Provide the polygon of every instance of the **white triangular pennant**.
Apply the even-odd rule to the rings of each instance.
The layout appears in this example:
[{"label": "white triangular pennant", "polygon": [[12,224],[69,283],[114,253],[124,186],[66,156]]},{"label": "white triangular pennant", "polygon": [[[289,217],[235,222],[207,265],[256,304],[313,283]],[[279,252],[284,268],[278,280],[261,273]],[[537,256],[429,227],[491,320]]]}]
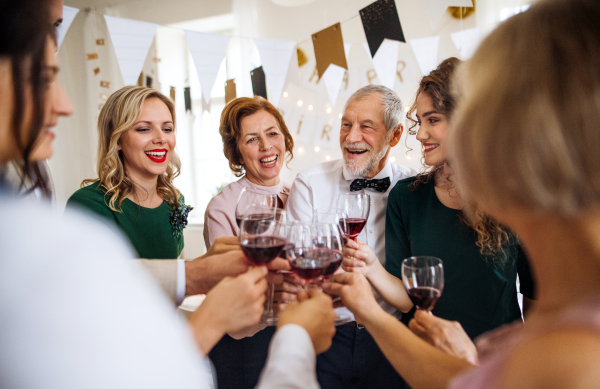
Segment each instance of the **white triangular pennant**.
[{"label": "white triangular pennant", "polygon": [[125,85],[136,85],[138,79],[141,72],[149,50],[159,24],[143,22],[129,19],[120,18],[109,16],[104,16],[106,21],[115,52]]},{"label": "white triangular pennant", "polygon": [[78,14],[79,10],[78,8],[69,7],[67,6],[63,6],[63,20],[61,24],[56,28],[56,33],[57,45],[59,49],[67,33],[69,28],[77,14]]},{"label": "white triangular pennant", "polygon": [[209,103],[214,83],[219,71],[222,62],[226,55],[229,42],[231,37],[226,35],[206,33],[185,30],[185,34],[189,49],[193,59],[201,86],[203,97],[206,103]]},{"label": "white triangular pennant", "polygon": [[448,7],[453,6],[460,7],[464,7],[468,8],[473,6],[472,0],[424,0],[428,15],[428,16],[432,29],[436,28],[442,18]]},{"label": "white triangular pennant", "polygon": [[[379,79],[380,84],[393,90],[395,80],[397,73],[397,66],[400,42],[395,40],[384,39],[384,40],[372,60],[375,71]],[[370,50],[367,41],[362,44],[370,58],[371,57]]]},{"label": "white triangular pennant", "polygon": [[480,28],[473,28],[465,30],[452,33],[451,37],[456,47],[459,51],[460,55],[463,60],[469,59],[474,53],[479,43],[480,39]]},{"label": "white triangular pennant", "polygon": [[321,80],[324,84],[328,94],[332,106],[335,106],[343,81],[344,76],[346,69],[336,65],[330,64],[322,76]]},{"label": "white triangular pennant", "polygon": [[259,52],[266,80],[268,91],[267,95],[271,103],[275,106],[277,106],[285,85],[286,76],[296,45],[295,41],[268,39],[254,39],[254,42]]},{"label": "white triangular pennant", "polygon": [[418,64],[423,76],[427,75],[438,66],[438,52],[440,36],[433,36],[435,37],[430,37],[410,40],[410,44],[416,57]]}]

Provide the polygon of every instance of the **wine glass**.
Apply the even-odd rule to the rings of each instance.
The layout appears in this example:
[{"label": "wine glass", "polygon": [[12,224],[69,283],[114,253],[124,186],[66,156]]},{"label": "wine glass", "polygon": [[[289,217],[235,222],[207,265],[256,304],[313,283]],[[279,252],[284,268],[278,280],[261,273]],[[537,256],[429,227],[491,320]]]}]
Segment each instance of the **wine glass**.
[{"label": "wine glass", "polygon": [[240,224],[243,217],[247,212],[249,207],[253,204],[262,205],[277,208],[277,196],[274,194],[268,194],[260,193],[255,191],[250,188],[244,187],[240,193],[237,203],[235,213],[235,218],[239,228]]},{"label": "wine glass", "polygon": [[416,307],[418,309],[429,311],[433,309],[443,290],[444,284],[444,273],[442,260],[435,257],[421,256],[407,258],[403,260],[401,270],[403,281],[410,299]]},{"label": "wine glass", "polygon": [[327,269],[333,257],[333,250],[327,247],[327,238],[324,237],[320,239],[312,223],[294,222],[289,229],[288,240],[289,244],[294,244],[290,248],[286,250],[286,256],[290,263],[292,270],[301,278],[307,282],[304,287],[306,289],[314,288],[319,289],[317,285],[313,284],[313,280],[323,275]]},{"label": "wine glass", "polygon": [[337,207],[345,212],[347,216],[345,218],[341,218],[339,222],[343,232],[351,239],[356,239],[366,225],[370,210],[370,196],[363,192],[352,192],[338,194],[336,203]]},{"label": "wine glass", "polygon": [[[285,223],[286,215],[285,211],[280,209],[262,205],[252,204],[242,219],[240,226],[239,242],[244,253],[251,263],[258,266],[267,264],[281,254],[286,243],[287,237],[287,232]],[[270,284],[266,307],[260,323],[271,325],[276,324],[278,315],[273,309],[274,290],[275,284]]]}]

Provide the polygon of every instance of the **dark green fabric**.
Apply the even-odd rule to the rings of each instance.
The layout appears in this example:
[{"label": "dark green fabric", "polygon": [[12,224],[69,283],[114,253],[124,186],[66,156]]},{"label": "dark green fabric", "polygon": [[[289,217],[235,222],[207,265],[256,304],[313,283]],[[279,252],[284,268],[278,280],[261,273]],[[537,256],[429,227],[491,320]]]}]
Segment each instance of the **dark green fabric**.
[{"label": "dark green fabric", "polygon": [[173,235],[173,227],[170,223],[171,208],[165,200],[159,207],[153,209],[142,207],[127,199],[122,202],[121,212],[114,212],[107,205],[111,197],[105,196],[105,192],[100,186],[98,182],[77,190],[69,199],[66,206],[79,207],[88,210],[102,218],[118,225],[127,236],[137,252],[140,258],[155,259],[174,259],[178,257],[184,247],[183,235],[176,239]]},{"label": "dark green fabric", "polygon": [[[443,292],[432,313],[441,318],[458,321],[471,338],[521,317],[516,291],[517,260],[523,254],[516,242],[510,242],[503,251],[508,255],[503,265],[495,264],[493,260],[482,256],[476,243],[476,233],[461,220],[461,211],[448,208],[440,202],[435,192],[433,180],[415,190],[410,189],[410,184],[416,180],[412,177],[398,182],[389,194],[386,221],[386,270],[401,279],[401,264],[403,259],[412,256],[433,256],[442,259],[444,267],[445,285]],[[401,321],[408,323],[414,311],[404,314]]]}]

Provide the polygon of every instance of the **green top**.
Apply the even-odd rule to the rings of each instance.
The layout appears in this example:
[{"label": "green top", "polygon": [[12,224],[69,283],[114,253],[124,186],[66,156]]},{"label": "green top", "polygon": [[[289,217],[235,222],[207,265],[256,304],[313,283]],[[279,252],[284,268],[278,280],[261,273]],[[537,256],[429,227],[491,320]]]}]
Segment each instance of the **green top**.
[{"label": "green top", "polygon": [[182,234],[177,239],[173,234],[174,228],[170,223],[171,208],[165,200],[159,207],[153,209],[142,207],[128,199],[123,200],[120,208],[122,212],[113,212],[108,205],[110,197],[105,195],[105,190],[101,188],[99,182],[97,182],[78,190],[68,199],[67,206],[82,207],[119,226],[129,239],[136,250],[140,258],[155,259],[176,259],[183,249],[184,243]]},{"label": "green top", "polygon": [[[444,268],[445,284],[442,295],[432,311],[434,315],[445,319],[458,321],[471,338],[510,322],[521,318],[516,289],[517,261],[527,261],[520,247],[513,239],[504,249],[508,259],[502,264],[495,264],[493,260],[482,256],[476,243],[477,236],[474,230],[461,221],[461,211],[446,207],[439,200],[435,192],[433,179],[413,191],[409,185],[415,181],[415,176],[398,182],[390,193],[387,208],[385,236],[386,240],[386,271],[401,279],[401,265],[404,258],[415,256],[432,256],[442,259]],[[407,324],[414,314],[414,310],[403,316],[401,320]]]}]

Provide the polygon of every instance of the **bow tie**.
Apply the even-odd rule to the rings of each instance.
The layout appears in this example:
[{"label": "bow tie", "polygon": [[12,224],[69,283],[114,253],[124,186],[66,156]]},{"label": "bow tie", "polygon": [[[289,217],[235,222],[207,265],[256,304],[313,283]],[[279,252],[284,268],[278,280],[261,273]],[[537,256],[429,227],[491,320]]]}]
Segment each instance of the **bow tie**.
[{"label": "bow tie", "polygon": [[365,179],[356,179],[351,183],[350,187],[350,191],[357,191],[361,190],[365,188],[372,188],[380,192],[385,192],[390,187],[391,183],[389,176],[382,179],[373,179],[369,180]]}]

